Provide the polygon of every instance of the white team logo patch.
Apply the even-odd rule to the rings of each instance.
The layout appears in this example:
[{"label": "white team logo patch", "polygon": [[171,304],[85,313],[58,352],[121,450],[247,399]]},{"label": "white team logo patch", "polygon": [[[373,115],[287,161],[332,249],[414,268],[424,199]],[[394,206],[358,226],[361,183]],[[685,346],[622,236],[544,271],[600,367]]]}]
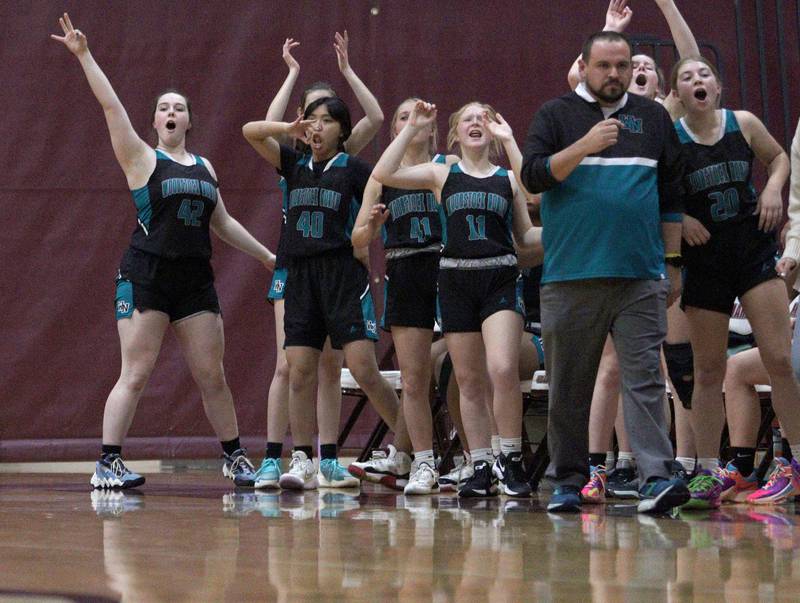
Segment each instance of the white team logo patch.
[{"label": "white team logo patch", "polygon": [[117,312],[121,314],[128,314],[131,308],[131,304],[125,300],[119,300],[117,303]]},{"label": "white team logo patch", "polygon": [[377,334],[377,325],[376,321],[372,320],[367,320],[366,323],[367,331],[370,333]]},{"label": "white team logo patch", "polygon": [[282,293],[284,289],[285,285],[285,282],[281,280],[278,280],[274,281],[273,289],[274,289],[276,293]]}]

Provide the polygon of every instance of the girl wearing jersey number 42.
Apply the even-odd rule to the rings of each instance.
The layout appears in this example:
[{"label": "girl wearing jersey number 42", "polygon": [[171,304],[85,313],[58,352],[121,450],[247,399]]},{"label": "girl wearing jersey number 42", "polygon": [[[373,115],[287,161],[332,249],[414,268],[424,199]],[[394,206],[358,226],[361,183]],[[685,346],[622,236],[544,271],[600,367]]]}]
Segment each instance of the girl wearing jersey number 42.
[{"label": "girl wearing jersey number 42", "polygon": [[211,249],[209,229],[229,244],[253,256],[272,270],[275,256],[248,233],[226,210],[218,191],[216,175],[209,161],[185,151],[186,133],[191,127],[191,107],[186,96],[170,91],[158,97],[152,122],[158,136],[158,145],[154,150],[136,134],[121,102],[88,49],[86,36],[73,27],[66,12],[60,22],[64,36],[51,35],[77,57],[93,92],[103,108],[116,157],[125,174],[138,214],[138,225],[133,234],[131,244],[122,261],[117,287],[116,312],[122,359],[121,373],[105,404],[101,458],[91,479],[93,488],[129,488],[144,484],[144,477],[128,470],[120,457],[122,443],[131,424],[140,397],[156,361],[166,329],[172,325],[193,376],[200,389],[206,414],[222,444],[224,460],[223,473],[240,486],[253,486],[254,471],[241,446],[232,396],[224,375],[222,361],[224,349],[223,326],[210,263]]},{"label": "girl wearing jersey number 42", "polygon": [[[527,212],[524,195],[513,175],[492,163],[490,157],[497,155],[501,143],[517,173],[521,164],[521,155],[508,124],[486,104],[468,103],[451,116],[447,145],[459,147],[461,162],[450,166],[427,162],[404,168],[401,164],[407,148],[420,130],[430,127],[436,118],[436,106],[418,100],[406,125],[386,150],[373,171],[373,177],[384,186],[415,190],[431,190],[440,205],[444,243],[438,279],[438,290],[443,330],[459,387],[463,421],[474,464],[474,475],[458,490],[461,497],[493,496],[498,494],[495,477],[499,477],[504,493],[514,496],[529,496],[531,491],[525,479],[521,450],[522,405],[518,373],[518,346],[507,343],[521,339],[524,312],[514,239],[521,248],[541,248],[541,229],[533,227]],[[486,388],[483,376],[487,370],[493,389],[493,410],[500,434],[502,453],[493,467],[488,416],[484,395]]]},{"label": "girl wearing jersey number 42", "polygon": [[[774,233],[782,218],[783,206],[780,192],[790,172],[787,156],[760,120],[749,112],[718,109],[721,87],[717,71],[706,59],[698,56],[680,60],[673,69],[671,87],[687,112],[676,124],[686,160],[686,213],[683,224],[685,276],[681,301],[689,322],[695,379],[690,418],[696,439],[699,472],[689,485],[692,497],[686,507],[705,508],[718,506],[721,499],[737,500],[746,496],[748,502],[759,504],[779,502],[800,493],[800,464],[779,459],[766,485],[757,489],[752,467],[756,442],[731,442],[736,457],[724,467],[719,467],[719,439],[724,423],[722,388],[725,375],[729,320],[735,297],[739,297],[755,334],[762,359],[772,386],[772,403],[794,455],[800,455],[800,389],[792,371],[790,356],[790,327],[786,307],[786,290],[775,270],[776,243]],[[754,156],[766,166],[769,178],[759,196],[752,186],[752,161]]]}]

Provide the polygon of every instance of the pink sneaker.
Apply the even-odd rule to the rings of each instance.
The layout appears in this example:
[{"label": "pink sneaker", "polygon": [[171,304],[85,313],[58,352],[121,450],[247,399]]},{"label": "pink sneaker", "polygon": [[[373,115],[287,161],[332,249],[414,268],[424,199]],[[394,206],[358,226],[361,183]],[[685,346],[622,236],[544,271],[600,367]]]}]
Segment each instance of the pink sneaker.
[{"label": "pink sneaker", "polygon": [[775,459],[776,464],[766,484],[751,494],[747,498],[748,503],[761,505],[766,504],[780,504],[788,501],[800,493],[800,466],[794,458],[791,462],[779,457]]},{"label": "pink sneaker", "polygon": [[721,501],[740,502],[744,502],[749,494],[753,493],[757,489],[758,485],[757,478],[754,470],[750,476],[746,477],[742,475],[733,462],[729,462],[724,468],[720,468],[716,475],[722,480],[722,486],[720,494]]},{"label": "pink sneaker", "polygon": [[584,502],[589,503],[603,503],[605,499],[606,482],[607,478],[606,469],[604,465],[590,467],[590,478],[588,482],[581,491],[581,497]]}]

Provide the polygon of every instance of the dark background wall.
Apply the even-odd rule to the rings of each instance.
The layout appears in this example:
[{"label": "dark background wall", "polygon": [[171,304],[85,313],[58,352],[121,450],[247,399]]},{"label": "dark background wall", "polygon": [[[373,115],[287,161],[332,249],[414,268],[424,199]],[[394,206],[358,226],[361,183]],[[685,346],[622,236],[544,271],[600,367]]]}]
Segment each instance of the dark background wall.
[{"label": "dark background wall", "polygon": [[[350,62],[381,102],[388,120],[397,104],[411,94],[429,98],[440,106],[440,131],[445,131],[447,115],[468,100],[487,100],[506,116],[521,143],[532,115],[542,102],[566,91],[566,73],[585,36],[602,27],[607,0],[391,2],[387,1],[267,2],[65,1],[6,2],[1,2],[0,82],[2,180],[0,189],[0,460],[91,457],[99,442],[104,401],[119,371],[119,349],[113,313],[113,278],[136,219],[123,174],[114,159],[101,109],[92,95],[76,59],[48,35],[59,32],[57,18],[65,9],[88,38],[91,50],[113,84],[140,135],[155,142],[150,125],[153,98],[168,85],[185,89],[192,99],[196,116],[188,147],[213,161],[228,210],[268,246],[277,245],[279,200],[275,172],[252,151],[239,132],[244,122],[261,117],[286,74],[280,46],[290,36],[302,42],[294,54],[302,68],[292,104],[298,103],[301,86],[319,79],[329,80],[350,104],[356,119],[362,115],[337,68],[332,34],[346,28],[351,35]],[[795,83],[800,73],[795,1],[682,0],[679,5],[700,41],[713,43],[721,52],[729,107],[741,108],[734,6],[738,3],[743,18],[747,108],[759,114],[769,110],[769,127],[783,144],[800,109]],[[246,442],[261,449],[266,432],[266,392],[274,367],[274,321],[264,297],[270,276],[256,261],[216,241],[214,264],[226,325],[226,367]],[[130,432],[129,456],[214,455],[218,451],[195,389],[173,338],[169,335]],[[628,33],[670,37],[654,1],[634,1],[634,21]],[[791,86],[787,120],[780,92],[780,55]],[[363,155],[373,162],[389,140],[386,126]],[[756,23],[764,21],[766,61],[760,66]],[[364,417],[350,444],[362,441],[371,417]],[[374,253],[373,278],[382,274],[381,256]],[[778,47],[778,24],[786,41],[782,56]],[[757,78],[765,71],[765,95]]]}]

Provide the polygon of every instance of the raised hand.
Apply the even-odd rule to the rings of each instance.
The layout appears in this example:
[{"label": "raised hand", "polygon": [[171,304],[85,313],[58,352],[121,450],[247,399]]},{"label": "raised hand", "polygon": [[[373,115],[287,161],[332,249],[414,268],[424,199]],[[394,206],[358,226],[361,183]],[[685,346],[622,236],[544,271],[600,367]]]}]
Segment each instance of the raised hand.
[{"label": "raised hand", "polygon": [[612,31],[620,33],[624,32],[631,20],[633,15],[632,9],[627,4],[629,0],[610,0],[608,9],[606,14],[605,31]]},{"label": "raised hand", "polygon": [[299,71],[300,66],[296,59],[292,56],[291,51],[294,48],[300,45],[300,43],[291,38],[287,38],[284,43],[282,49],[282,56],[290,71],[294,70]]},{"label": "raised hand", "polygon": [[308,142],[308,131],[314,123],[313,120],[303,120],[301,116],[298,116],[295,120],[287,125],[286,135],[304,142]]},{"label": "raised hand", "polygon": [[496,113],[496,120],[492,119],[488,111],[484,111],[482,115],[482,121],[484,126],[492,136],[501,141],[506,141],[513,138],[513,133],[510,126],[499,113]]},{"label": "raised hand", "polygon": [[338,32],[335,33],[335,37],[334,46],[337,56],[338,65],[341,72],[343,73],[350,68],[348,52],[349,38],[348,33],[345,29],[343,35]]},{"label": "raised hand", "polygon": [[617,143],[620,129],[622,128],[622,123],[616,119],[607,119],[598,123],[584,136],[582,140],[585,146],[586,154],[589,155],[597,153]]},{"label": "raised hand", "polygon": [[434,104],[419,100],[415,105],[409,117],[408,125],[413,128],[418,129],[434,123],[436,119],[437,113],[436,105]]},{"label": "raised hand", "polygon": [[88,42],[86,37],[81,31],[74,28],[66,11],[63,16],[58,20],[65,36],[60,36],[51,34],[51,38],[64,44],[71,53],[78,57],[85,53],[88,49]]}]

